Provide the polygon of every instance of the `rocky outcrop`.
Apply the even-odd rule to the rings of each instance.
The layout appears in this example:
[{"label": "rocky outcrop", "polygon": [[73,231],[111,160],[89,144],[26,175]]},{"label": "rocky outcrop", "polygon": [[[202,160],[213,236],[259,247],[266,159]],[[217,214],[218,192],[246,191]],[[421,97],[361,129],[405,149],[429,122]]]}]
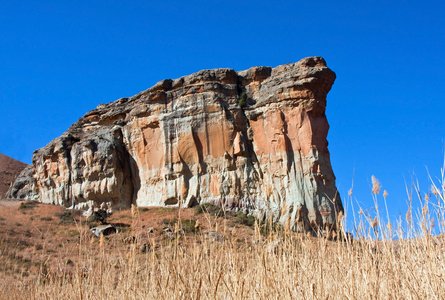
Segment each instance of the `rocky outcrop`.
[{"label": "rocky outcrop", "polygon": [[0,153],[0,199],[4,197],[10,186],[18,176],[20,173],[27,165],[24,163],[7,156]]},{"label": "rocky outcrop", "polygon": [[337,213],[343,209],[335,184],[335,177],[331,167],[326,138],[329,126],[325,115],[326,97],[335,79],[335,75],[321,57],[308,57],[296,63],[283,65],[274,68],[256,67],[239,72],[229,69],[206,70],[174,80],[163,80],[151,88],[130,98],[123,98],[108,104],[101,104],[70,127],[66,133],[34,153],[32,164],[10,190],[8,196],[31,199],[72,207],[77,207],[90,203],[107,203],[115,208],[128,207],[133,203],[139,206],[177,206],[186,207],[205,202],[220,204],[231,210],[241,210],[288,225],[294,230],[300,230],[335,225]]}]

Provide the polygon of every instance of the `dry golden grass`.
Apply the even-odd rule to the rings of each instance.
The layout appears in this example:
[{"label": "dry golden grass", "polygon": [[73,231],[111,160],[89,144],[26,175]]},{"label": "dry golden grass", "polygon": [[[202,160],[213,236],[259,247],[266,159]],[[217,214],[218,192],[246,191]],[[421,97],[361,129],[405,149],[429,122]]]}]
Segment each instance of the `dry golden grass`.
[{"label": "dry golden grass", "polygon": [[[355,218],[355,239],[332,239],[333,235],[346,236],[345,232],[327,233],[325,237],[315,238],[304,234],[292,233],[284,228],[264,234],[257,223],[253,228],[233,223],[232,219],[202,214],[196,215],[193,210],[152,211],[144,212],[135,208],[116,214],[115,221],[128,223],[130,231],[107,237],[94,238],[83,225],[70,225],[78,227],[66,227],[52,223],[56,231],[77,229],[79,236],[62,238],[66,240],[55,257],[50,257],[53,253],[45,254],[37,267],[21,267],[22,273],[3,270],[0,280],[1,297],[5,299],[442,299],[445,294],[445,244],[443,235],[431,235],[432,226],[444,227],[444,202],[445,190],[442,185],[439,189],[436,185],[433,192],[436,202],[424,198],[422,213],[415,223],[411,213],[407,214],[406,226],[391,224],[377,213],[372,215],[360,208]],[[160,226],[159,219],[179,217],[174,227],[174,232],[180,232],[182,220],[194,218],[202,228],[201,232],[182,235],[172,240],[167,239],[158,227],[153,235],[144,234],[148,225]],[[2,265],[25,263],[16,257],[30,245],[21,250],[9,240],[13,238],[3,235],[0,239]],[[218,231],[225,241],[212,241],[204,232],[206,230]],[[374,177],[373,182],[374,199],[377,206],[380,183]],[[150,251],[140,252],[143,243],[149,243]],[[124,243],[127,235],[135,237],[134,242]],[[41,220],[49,220],[38,210],[42,205],[34,209],[41,215]],[[340,218],[340,228],[345,225],[345,218]],[[51,235],[42,234],[42,240],[49,239]],[[35,257],[41,249],[34,247]],[[43,247],[52,251],[47,242]],[[22,270],[28,268],[26,278]],[[437,224],[432,224],[433,218]]]}]

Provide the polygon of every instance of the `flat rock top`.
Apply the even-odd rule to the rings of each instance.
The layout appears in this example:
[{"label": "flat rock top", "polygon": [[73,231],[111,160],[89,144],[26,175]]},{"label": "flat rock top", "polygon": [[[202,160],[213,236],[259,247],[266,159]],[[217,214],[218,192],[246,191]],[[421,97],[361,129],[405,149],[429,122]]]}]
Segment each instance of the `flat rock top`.
[{"label": "flat rock top", "polygon": [[0,199],[4,197],[10,185],[10,183],[14,181],[20,173],[27,165],[24,163],[7,156],[0,153]]}]

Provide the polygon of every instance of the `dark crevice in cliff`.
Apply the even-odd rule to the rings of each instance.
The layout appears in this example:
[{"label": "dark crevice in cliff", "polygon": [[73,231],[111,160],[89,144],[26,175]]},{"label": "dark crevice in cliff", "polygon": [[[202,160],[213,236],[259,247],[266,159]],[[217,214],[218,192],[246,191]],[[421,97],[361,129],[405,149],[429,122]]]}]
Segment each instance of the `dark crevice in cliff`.
[{"label": "dark crevice in cliff", "polygon": [[65,206],[70,206],[74,207],[75,203],[74,204],[75,200],[73,196],[72,198],[72,165],[71,150],[74,144],[75,144],[80,141],[80,139],[73,136],[74,135],[68,134],[62,141],[62,145],[64,150],[63,154],[68,170],[68,182],[65,188],[65,197],[66,201]]},{"label": "dark crevice in cliff", "polygon": [[245,112],[245,108],[251,105],[255,105],[255,101],[251,98],[247,92],[245,87],[242,82],[242,77],[238,76],[237,88],[239,95],[238,101],[243,99],[240,97],[245,97],[245,105],[241,106],[240,105],[241,121],[236,123],[241,123],[237,130],[242,131],[243,140],[247,154],[248,164],[250,164],[255,172],[258,173],[261,179],[263,178],[263,174],[259,165],[259,161],[255,151],[254,150],[253,139],[251,139],[248,131],[251,129],[250,121]]},{"label": "dark crevice in cliff", "polygon": [[[132,204],[136,205],[136,203],[138,192],[141,186],[141,183],[139,175],[139,169],[137,163],[128,151],[125,144],[123,142],[121,145],[123,155],[122,160],[122,164],[124,175],[124,179],[123,188],[128,184],[130,190],[129,195],[124,195],[127,206],[129,206]],[[126,181],[128,177],[128,183]]]},{"label": "dark crevice in cliff", "polygon": [[201,142],[197,135],[197,134],[193,129],[192,131],[192,137],[197,150],[199,164],[200,166],[198,173],[198,175],[201,174],[205,174],[207,171],[207,166],[204,160],[203,149],[202,143]]},{"label": "dark crevice in cliff", "polygon": [[205,137],[206,149],[206,153],[209,154],[210,152],[210,142],[208,129],[207,118],[207,114],[206,103],[204,98],[203,96],[202,101],[203,117],[202,115],[204,127],[206,138]]},{"label": "dark crevice in cliff", "polygon": [[233,116],[231,112],[230,111],[228,103],[224,101],[220,98],[218,97],[216,100],[216,101],[220,106],[220,107],[224,112],[224,116],[226,120],[232,123],[233,123]]},{"label": "dark crevice in cliff", "polygon": [[165,163],[165,167],[167,171],[165,175],[165,179],[169,179],[170,178],[172,173],[173,173],[173,163],[172,165],[173,157],[172,141],[173,139],[172,128],[176,127],[170,123],[175,121],[173,120],[166,120],[165,119],[163,128],[164,130],[164,143]]},{"label": "dark crevice in cliff", "polygon": [[[182,168],[181,173],[183,177],[183,184],[180,196],[182,203],[185,203],[187,197],[190,192],[190,181],[193,176],[193,175],[188,165],[179,154],[180,163],[181,161],[182,165]],[[193,202],[191,203],[186,203],[186,206],[191,206],[195,203]]]}]

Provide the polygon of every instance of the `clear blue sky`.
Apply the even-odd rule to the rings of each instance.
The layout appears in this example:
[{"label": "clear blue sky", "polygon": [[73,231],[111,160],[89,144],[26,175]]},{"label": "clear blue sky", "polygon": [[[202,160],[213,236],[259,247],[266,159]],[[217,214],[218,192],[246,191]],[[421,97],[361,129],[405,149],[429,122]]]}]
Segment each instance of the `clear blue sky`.
[{"label": "clear blue sky", "polygon": [[30,164],[33,151],[59,136],[80,117],[97,105],[135,94],[166,78],[175,78],[205,69],[227,67],[240,70],[259,65],[273,66],[297,61],[306,56],[324,56],[329,67],[337,73],[337,79],[328,97],[327,117],[331,127],[328,137],[332,163],[340,192],[345,199],[354,174],[354,194],[365,207],[371,206],[370,179],[374,173],[389,194],[390,214],[396,217],[406,212],[405,180],[410,184],[413,175],[419,180],[422,190],[428,190],[426,165],[433,176],[438,176],[443,165],[445,130],[445,1],[177,1],[68,1],[5,1],[0,1],[0,152]]}]

